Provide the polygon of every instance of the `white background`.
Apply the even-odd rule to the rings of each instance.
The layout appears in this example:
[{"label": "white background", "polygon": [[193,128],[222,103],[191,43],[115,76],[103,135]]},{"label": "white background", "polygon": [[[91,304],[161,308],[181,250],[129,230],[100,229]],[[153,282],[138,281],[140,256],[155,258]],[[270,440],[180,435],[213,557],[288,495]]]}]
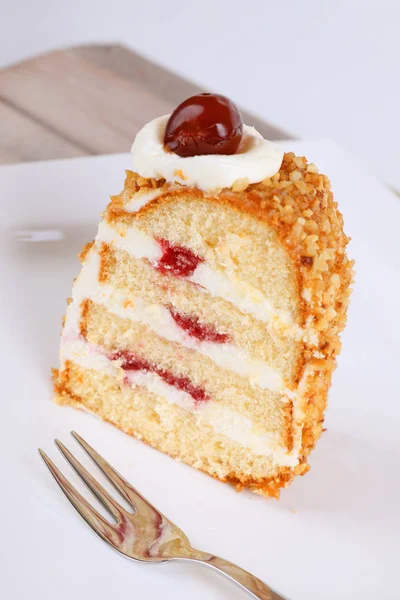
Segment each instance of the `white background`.
[{"label": "white background", "polygon": [[0,0],[0,65],[6,65],[36,53],[67,45],[103,41],[122,42],[143,54],[210,89],[225,93],[238,102],[274,123],[303,138],[331,137],[359,156],[370,171],[376,172],[380,178],[400,189],[399,149],[400,129],[399,109],[400,105],[400,2],[396,0],[218,0],[58,0]]}]

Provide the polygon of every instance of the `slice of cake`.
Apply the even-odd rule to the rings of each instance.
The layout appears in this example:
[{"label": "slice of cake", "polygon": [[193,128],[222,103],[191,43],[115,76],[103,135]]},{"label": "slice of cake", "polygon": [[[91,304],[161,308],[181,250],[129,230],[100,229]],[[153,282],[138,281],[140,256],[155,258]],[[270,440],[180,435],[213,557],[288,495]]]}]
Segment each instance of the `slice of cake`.
[{"label": "slice of cake", "polygon": [[135,172],[128,171],[122,193],[112,198],[103,215],[96,239],[85,246],[80,256],[83,268],[74,284],[63,327],[60,352],[60,368],[55,377],[56,401],[89,410],[146,443],[219,479],[273,497],[297,475],[307,472],[307,456],[321,434],[328,391],[340,346],[339,335],[345,324],[353,268],[345,253],[348,240],[343,231],[343,219],[332,196],[329,180],[303,157],[283,153],[252,128],[243,125],[237,107],[224,97],[207,94],[188,99],[171,115],[154,120],[140,131],[132,147]]}]

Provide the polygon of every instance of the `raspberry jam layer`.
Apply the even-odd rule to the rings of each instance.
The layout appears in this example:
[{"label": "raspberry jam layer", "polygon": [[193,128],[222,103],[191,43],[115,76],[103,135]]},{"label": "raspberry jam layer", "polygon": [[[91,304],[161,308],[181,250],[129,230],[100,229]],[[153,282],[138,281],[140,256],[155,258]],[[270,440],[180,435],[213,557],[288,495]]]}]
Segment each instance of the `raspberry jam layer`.
[{"label": "raspberry jam layer", "polygon": [[230,335],[217,332],[215,328],[210,325],[201,324],[197,318],[192,316],[181,314],[176,312],[170,308],[169,311],[177,325],[187,332],[190,336],[202,341],[206,341],[223,344],[230,341]]},{"label": "raspberry jam layer", "polygon": [[203,260],[187,248],[180,246],[170,244],[167,240],[159,239],[158,242],[162,251],[162,255],[156,265],[156,269],[164,273],[169,273],[179,277],[188,277],[192,275],[196,268]]},{"label": "raspberry jam layer", "polygon": [[191,382],[189,378],[175,375],[169,371],[162,369],[140,357],[128,351],[119,351],[114,353],[110,356],[110,360],[121,360],[121,368],[127,371],[143,371],[157,374],[166,383],[176,388],[189,394],[196,403],[205,401],[209,399],[208,395],[204,389],[196,386]]}]

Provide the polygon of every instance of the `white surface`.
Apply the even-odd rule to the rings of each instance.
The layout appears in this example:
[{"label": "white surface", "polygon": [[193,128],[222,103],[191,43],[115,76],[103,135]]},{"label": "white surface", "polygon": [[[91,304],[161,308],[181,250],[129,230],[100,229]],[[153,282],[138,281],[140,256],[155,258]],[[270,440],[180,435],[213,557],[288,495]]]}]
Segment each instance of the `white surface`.
[{"label": "white surface", "polygon": [[226,187],[230,187],[238,180],[247,179],[248,183],[257,183],[268,177],[275,175],[281,167],[283,157],[283,153],[278,146],[266,139],[253,127],[244,125],[242,138],[236,153],[229,155],[198,155],[187,157],[182,157],[177,154],[166,149],[164,145],[164,136],[170,114],[155,118],[145,125],[137,134],[131,149],[134,171],[146,178],[166,179],[167,182],[178,183],[188,186],[195,186],[205,191],[219,190]]},{"label": "white surface", "polygon": [[[392,600],[398,597],[398,558],[400,550],[400,460],[398,442],[400,419],[398,372],[400,317],[398,309],[400,249],[398,233],[400,206],[393,196],[331,142],[286,144],[316,161],[331,178],[352,239],[352,255],[357,259],[357,280],[339,367],[335,374],[326,423],[327,430],[311,458],[312,471],[283,492],[280,502],[240,493],[157,452],[84,413],[51,404],[50,366],[56,365],[60,325],[72,279],[80,267],[74,256],[83,242],[94,237],[97,219],[109,193],[119,191],[130,156],[124,155],[0,168],[0,223],[1,294],[2,431],[0,441],[2,535],[0,568],[1,596],[10,600],[65,600],[73,598],[109,598],[244,599],[245,595],[211,572],[187,565],[142,566],[123,559],[95,536],[62,495],[36,452],[40,444],[75,482],[76,478],[51,443],[57,435],[88,464],[68,433],[74,427],[157,506],[186,531],[194,545],[232,560],[255,573],[293,600]],[[39,240],[41,233],[57,241],[31,242],[16,241],[17,236]]]},{"label": "white surface", "polygon": [[70,0],[64,3],[51,0],[16,0],[0,2],[0,66],[25,58],[33,54],[72,44],[112,42],[121,42],[156,61],[203,86],[205,91],[213,90],[227,95],[237,102],[301,138],[330,137],[361,157],[368,169],[385,181],[400,188],[399,150],[400,122],[398,111],[400,96],[399,58],[400,54],[400,2],[396,0],[289,0],[282,2],[271,0],[205,0],[201,2],[176,0],[114,0],[112,4],[105,0]]}]

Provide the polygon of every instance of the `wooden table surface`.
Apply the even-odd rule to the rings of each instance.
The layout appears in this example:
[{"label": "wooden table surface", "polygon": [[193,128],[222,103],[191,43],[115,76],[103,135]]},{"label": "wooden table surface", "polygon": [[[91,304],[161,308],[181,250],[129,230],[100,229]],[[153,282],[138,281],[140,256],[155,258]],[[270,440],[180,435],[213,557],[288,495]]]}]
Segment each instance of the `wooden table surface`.
[{"label": "wooden table surface", "polygon": [[[169,113],[184,99],[204,90],[120,45],[98,45],[77,47],[45,54],[0,71],[0,164],[123,152],[129,151],[135,134],[148,121],[160,115]],[[267,139],[285,139],[289,135],[243,110],[244,122],[254,125]]]}]

